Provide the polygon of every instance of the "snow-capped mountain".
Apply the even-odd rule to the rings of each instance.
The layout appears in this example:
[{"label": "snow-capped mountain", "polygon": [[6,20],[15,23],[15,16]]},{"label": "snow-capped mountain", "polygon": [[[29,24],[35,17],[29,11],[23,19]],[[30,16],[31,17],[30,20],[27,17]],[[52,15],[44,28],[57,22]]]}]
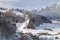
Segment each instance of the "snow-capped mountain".
[{"label": "snow-capped mountain", "polygon": [[45,8],[41,8],[41,10],[39,12],[38,9],[36,10],[32,10],[32,13],[39,14],[45,16],[49,18],[60,18],[60,3],[57,3],[49,7],[48,6],[44,9]]}]

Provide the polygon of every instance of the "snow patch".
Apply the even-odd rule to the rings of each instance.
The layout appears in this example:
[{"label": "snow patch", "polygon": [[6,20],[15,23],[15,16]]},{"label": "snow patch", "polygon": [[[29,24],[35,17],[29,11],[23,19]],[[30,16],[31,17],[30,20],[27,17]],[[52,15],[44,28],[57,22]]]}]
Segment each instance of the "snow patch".
[{"label": "snow patch", "polygon": [[20,12],[16,11],[14,11],[12,12],[18,16],[19,14],[22,18],[24,15],[24,14]]}]

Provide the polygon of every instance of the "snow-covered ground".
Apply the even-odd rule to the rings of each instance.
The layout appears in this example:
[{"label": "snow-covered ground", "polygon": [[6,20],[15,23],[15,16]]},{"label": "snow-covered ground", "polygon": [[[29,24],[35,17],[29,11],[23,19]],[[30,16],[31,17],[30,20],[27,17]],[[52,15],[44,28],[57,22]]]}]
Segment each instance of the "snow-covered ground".
[{"label": "snow-covered ground", "polygon": [[[53,23],[46,23],[40,24],[40,26],[34,28],[36,29],[24,29],[24,27],[26,27],[29,23],[30,20],[27,15],[25,17],[25,21],[22,23],[16,23],[17,31],[18,32],[28,33],[32,33],[34,35],[38,35],[38,33],[48,33],[52,35],[42,35],[38,37],[42,40],[55,40],[55,37],[59,37],[59,39],[57,40],[60,40],[60,35],[58,35],[56,34],[60,33],[60,22],[58,23],[57,21],[53,21]],[[54,30],[52,31],[48,30],[44,30],[44,28],[48,28]],[[19,16],[21,14],[20,12]],[[15,11],[15,13],[16,13],[16,12]],[[23,17],[23,16],[22,15],[22,17]],[[56,22],[57,22],[57,23],[56,24]]]},{"label": "snow-covered ground", "polygon": [[[56,23],[46,23],[40,24],[40,26],[39,27],[35,27],[35,29],[22,29],[28,25],[30,20],[26,14],[25,18],[25,22],[21,23],[16,23],[17,29],[18,32],[22,32],[21,31],[25,33],[25,32],[29,33],[30,31],[32,34],[36,33],[34,34],[41,32],[47,32],[51,34],[57,34],[57,32],[60,32],[60,24]],[[53,30],[53,31],[46,30],[42,30],[45,28],[49,28]],[[14,13],[19,13],[17,14],[22,15],[23,18],[24,14],[14,11]]]},{"label": "snow-covered ground", "polygon": [[[47,28],[55,29],[56,28],[60,28],[60,24],[48,23],[44,23],[42,24],[38,27],[35,28],[37,29],[42,29],[46,27]],[[39,27],[40,27],[41,28],[39,28]]]},{"label": "snow-covered ground", "polygon": [[[43,35],[38,37],[40,38],[38,39],[43,40],[60,40],[60,35]],[[57,37],[57,38],[56,39],[56,37]]]},{"label": "snow-covered ground", "polygon": [[55,19],[57,20],[52,20],[51,19],[52,23],[56,23],[60,24],[60,20],[59,22],[60,19]]},{"label": "snow-covered ground", "polygon": [[[46,23],[40,24],[40,26],[34,28],[36,29],[24,29],[24,27],[26,27],[29,23],[30,19],[29,19],[28,15],[24,15],[24,14],[17,11],[13,11],[13,14],[14,12],[17,16],[20,15],[21,17],[25,17],[25,21],[22,23],[16,23],[17,31],[15,32],[17,32],[30,33],[32,33],[34,35],[38,35],[41,40],[55,40],[55,37],[58,37],[58,40],[60,40],[60,34],[57,33],[60,33],[60,21],[58,21],[52,20],[52,23]],[[48,33],[52,35],[43,35],[39,36],[38,33]],[[53,31],[48,30],[44,30],[44,28],[52,29]],[[20,37],[19,34],[18,33],[15,35],[18,35],[18,37]],[[0,10],[4,12],[6,11]]]}]

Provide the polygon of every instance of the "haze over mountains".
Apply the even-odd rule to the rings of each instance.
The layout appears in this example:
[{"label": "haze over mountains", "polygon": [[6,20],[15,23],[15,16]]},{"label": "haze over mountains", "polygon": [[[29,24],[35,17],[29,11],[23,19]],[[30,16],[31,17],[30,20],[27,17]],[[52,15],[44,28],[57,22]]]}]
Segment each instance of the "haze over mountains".
[{"label": "haze over mountains", "polygon": [[45,8],[38,9],[32,10],[33,13],[42,15],[48,18],[53,19],[59,19],[60,17],[60,3],[57,3],[49,7],[48,6]]}]

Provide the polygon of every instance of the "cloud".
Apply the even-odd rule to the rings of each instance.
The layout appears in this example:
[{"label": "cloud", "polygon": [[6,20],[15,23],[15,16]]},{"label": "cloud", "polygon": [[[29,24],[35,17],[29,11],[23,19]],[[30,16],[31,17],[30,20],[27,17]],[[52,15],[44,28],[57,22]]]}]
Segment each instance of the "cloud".
[{"label": "cloud", "polygon": [[11,4],[14,2],[17,2],[17,0],[0,0],[0,7],[6,7],[10,8],[15,7]]},{"label": "cloud", "polygon": [[7,1],[9,2],[14,1],[18,1],[16,0],[0,0],[1,2],[5,1],[6,2]]},{"label": "cloud", "polygon": [[30,9],[38,8],[43,6],[47,6],[51,5],[60,1],[60,0],[0,0],[0,6],[2,7],[6,7],[11,8],[11,7],[15,8],[19,8]]},{"label": "cloud", "polygon": [[0,4],[3,6],[7,6],[16,7],[26,8],[33,7],[36,5],[37,6],[39,6],[35,4],[39,4],[37,2],[41,0],[36,1],[38,0],[0,0]]}]

